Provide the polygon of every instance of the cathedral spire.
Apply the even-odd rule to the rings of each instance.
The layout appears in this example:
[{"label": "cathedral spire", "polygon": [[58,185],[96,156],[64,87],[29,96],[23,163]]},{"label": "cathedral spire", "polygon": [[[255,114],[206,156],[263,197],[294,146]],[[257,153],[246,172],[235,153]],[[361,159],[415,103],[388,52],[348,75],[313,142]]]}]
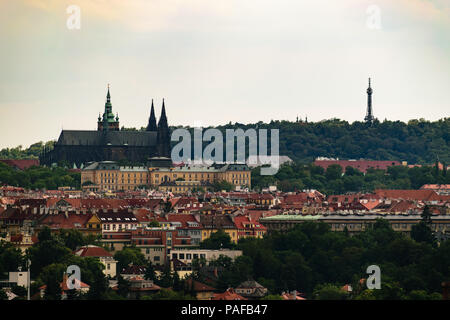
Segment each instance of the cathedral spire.
[{"label": "cathedral spire", "polygon": [[368,100],[367,101],[367,110],[366,115],[364,119],[367,123],[372,123],[374,119],[372,107],[372,95],[373,91],[371,87],[371,78],[369,78],[369,85],[367,89]]},{"label": "cathedral spire", "polygon": [[165,110],[165,102],[163,98],[163,100],[162,109],[160,118],[158,123],[157,134],[157,147],[159,156],[164,157],[170,157],[170,136],[168,123]]},{"label": "cathedral spire", "polygon": [[167,121],[165,109],[165,102],[163,97],[162,107],[161,116],[159,122],[160,124],[162,120],[164,122],[167,124]]},{"label": "cathedral spire", "polygon": [[108,84],[107,89],[108,87],[107,96],[107,103],[110,103],[110,89],[109,91],[110,87],[110,84]]},{"label": "cathedral spire", "polygon": [[115,117],[112,111],[111,97],[110,92],[110,86],[108,83],[107,90],[106,100],[105,104],[104,111],[102,118],[99,117],[98,124],[98,129],[99,131],[104,130],[119,130],[119,120],[118,115]]},{"label": "cathedral spire", "polygon": [[149,119],[146,131],[157,131],[157,127],[155,114],[154,109],[153,99],[152,98],[151,106],[151,110]]}]

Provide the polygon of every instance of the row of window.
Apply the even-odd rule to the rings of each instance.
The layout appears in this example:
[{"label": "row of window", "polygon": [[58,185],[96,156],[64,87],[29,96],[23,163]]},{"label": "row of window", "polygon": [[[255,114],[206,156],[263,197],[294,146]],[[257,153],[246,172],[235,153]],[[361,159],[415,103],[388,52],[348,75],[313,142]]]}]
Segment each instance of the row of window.
[{"label": "row of window", "polygon": [[202,258],[200,259],[206,259],[206,255],[204,254],[195,254],[185,253],[187,254],[182,253],[176,254],[178,253],[172,253],[172,259],[176,259],[185,260],[183,259],[189,260]]}]

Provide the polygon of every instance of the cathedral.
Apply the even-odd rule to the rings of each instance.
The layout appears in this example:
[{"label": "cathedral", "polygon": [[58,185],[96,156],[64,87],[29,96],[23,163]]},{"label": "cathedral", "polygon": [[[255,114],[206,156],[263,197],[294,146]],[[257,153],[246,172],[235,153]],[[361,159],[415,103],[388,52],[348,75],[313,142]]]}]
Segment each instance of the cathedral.
[{"label": "cathedral", "polygon": [[151,157],[159,157],[170,158],[170,138],[168,122],[166,115],[164,98],[162,104],[162,109],[158,124],[156,120],[153,102],[152,100],[149,120],[145,131],[134,131],[120,130],[118,114],[114,115],[112,108],[109,86],[108,89],[103,116],[99,116],[97,124],[97,130],[62,130],[59,137],[52,150],[44,150],[40,157],[40,163],[43,165],[51,165],[60,161],[64,161],[79,168],[89,162],[98,161],[111,161],[128,160],[132,162],[146,163]]}]

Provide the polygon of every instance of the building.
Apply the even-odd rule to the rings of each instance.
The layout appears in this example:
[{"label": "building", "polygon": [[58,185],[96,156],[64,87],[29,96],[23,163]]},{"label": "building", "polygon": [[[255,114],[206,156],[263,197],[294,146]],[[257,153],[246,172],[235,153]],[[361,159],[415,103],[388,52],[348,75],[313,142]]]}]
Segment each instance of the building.
[{"label": "building", "polygon": [[109,232],[121,232],[126,231],[137,228],[139,224],[137,219],[132,212],[125,209],[115,209],[111,210],[100,211],[96,213],[96,214],[100,221],[101,225],[102,233]]},{"label": "building", "polygon": [[347,167],[351,167],[360,171],[361,172],[366,173],[368,169],[385,170],[392,166],[399,166],[403,164],[398,161],[391,161],[369,160],[348,160],[330,159],[326,159],[318,158],[314,161],[314,165],[321,167],[325,170],[332,165],[338,165],[342,167],[342,172],[344,173]]},{"label": "building", "polygon": [[179,249],[189,249],[193,247],[190,237],[179,234],[175,228],[171,227],[166,229],[160,228],[138,228],[131,231],[131,244],[139,248],[146,258],[154,264],[157,265],[163,265],[169,262],[171,251]]},{"label": "building", "polygon": [[84,190],[94,191],[105,190],[111,191],[124,190],[134,190],[140,187],[147,186],[149,183],[149,173],[147,168],[142,166],[119,166],[116,162],[110,161],[104,161],[100,162],[95,162],[87,165],[81,172],[81,184]]},{"label": "building", "polygon": [[264,287],[260,284],[257,282],[253,280],[249,280],[243,282],[236,287],[235,290],[236,293],[246,298],[251,299],[259,299],[263,297],[267,294],[268,290],[268,289]]},{"label": "building", "polygon": [[241,186],[251,187],[251,172],[248,166],[244,164],[228,164],[208,166],[172,166],[156,167],[151,162],[146,166],[133,167],[131,166],[120,166],[117,162],[111,161],[102,161],[88,164],[81,172],[81,184],[85,190],[96,191],[107,191],[134,190],[138,188],[146,187],[153,188],[174,193],[184,193],[190,191],[201,189],[206,191],[211,189],[214,182],[225,181],[236,187]]},{"label": "building", "polygon": [[186,280],[185,284],[185,288],[186,292],[193,292],[197,300],[210,300],[214,297],[214,293],[216,289],[212,287],[198,281],[194,280],[190,278]]},{"label": "building", "polygon": [[202,249],[175,249],[171,251],[171,260],[176,259],[182,262],[187,265],[192,265],[193,260],[197,260],[204,259],[208,263],[213,260],[217,260],[221,256],[229,257],[233,260],[242,255],[242,250],[234,250],[222,249],[218,250]]},{"label": "building", "polygon": [[[153,280],[147,280],[140,276],[136,276],[127,279],[130,285],[128,289],[127,298],[134,300],[139,300],[141,297],[159,292],[161,288],[158,285],[154,284]],[[118,290],[118,285],[111,288],[114,290]]]},{"label": "building", "polygon": [[33,166],[39,166],[39,160],[37,159],[0,159],[0,162],[4,163],[18,170],[24,170],[29,168]]},{"label": "building", "polygon": [[114,259],[112,254],[104,249],[104,248],[92,245],[87,245],[89,246],[84,246],[75,251],[74,254],[81,257],[93,257],[98,258],[101,263],[106,267],[103,272],[107,277],[114,278],[116,275],[116,271],[117,261]]},{"label": "building", "polygon": [[[68,293],[71,289],[67,286],[68,275],[64,273],[62,282],[60,283],[61,291],[61,298],[62,300],[66,300],[68,296],[67,292]],[[89,292],[90,286],[87,284],[83,282],[78,280],[79,289],[76,289],[77,292],[83,294],[87,294],[85,293]],[[45,294],[45,291],[47,287],[48,286],[44,285],[40,287],[39,288],[39,293],[41,298],[44,298]]]},{"label": "building", "polygon": [[213,214],[209,215],[200,215],[200,222],[202,226],[202,241],[209,238],[211,234],[216,232],[220,229],[230,236],[230,238],[233,243],[237,243],[238,239],[238,229],[234,222],[234,216],[226,214],[221,214],[219,215]]},{"label": "building", "polygon": [[97,123],[97,131],[81,130],[62,130],[58,140],[51,150],[45,149],[40,158],[40,163],[44,165],[51,165],[62,161],[80,168],[89,162],[100,161],[116,161],[126,159],[133,162],[146,163],[149,157],[159,156],[166,157],[170,157],[170,138],[164,100],[163,101],[161,115],[157,126],[156,119],[152,99],[150,117],[145,131],[132,131],[119,129],[119,119],[118,115],[113,115],[109,85],[106,100],[103,116],[99,115]]},{"label": "building", "polygon": [[214,293],[212,300],[249,300],[236,293],[233,289],[234,288],[229,288],[223,293]]},{"label": "building", "polygon": [[[403,214],[370,213],[362,214],[353,214],[342,212],[341,213],[310,215],[278,215],[269,217],[261,218],[260,222],[267,227],[268,231],[286,231],[292,229],[296,224],[308,221],[324,222],[330,225],[332,231],[342,231],[347,230],[351,234],[363,231],[379,219],[385,219],[390,223],[394,231],[401,232],[408,235],[411,231],[413,225],[418,224],[422,219],[420,213],[412,214],[407,213]],[[444,237],[450,238],[450,215],[433,215],[431,218],[432,222],[430,226],[431,230],[436,233],[441,233]]]}]

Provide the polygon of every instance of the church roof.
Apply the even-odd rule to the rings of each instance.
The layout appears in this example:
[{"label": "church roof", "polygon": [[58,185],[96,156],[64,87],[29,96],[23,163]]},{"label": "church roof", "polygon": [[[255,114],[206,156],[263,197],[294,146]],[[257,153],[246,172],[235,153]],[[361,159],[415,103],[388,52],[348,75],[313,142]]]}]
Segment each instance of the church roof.
[{"label": "church roof", "polygon": [[[156,132],[140,131],[110,131],[107,133],[108,137],[108,141],[111,145],[120,146],[128,145],[131,146],[156,146]],[[59,145],[68,145],[87,146],[91,145],[97,146],[104,145],[103,131],[74,130],[63,130],[61,133],[57,143]]]}]

